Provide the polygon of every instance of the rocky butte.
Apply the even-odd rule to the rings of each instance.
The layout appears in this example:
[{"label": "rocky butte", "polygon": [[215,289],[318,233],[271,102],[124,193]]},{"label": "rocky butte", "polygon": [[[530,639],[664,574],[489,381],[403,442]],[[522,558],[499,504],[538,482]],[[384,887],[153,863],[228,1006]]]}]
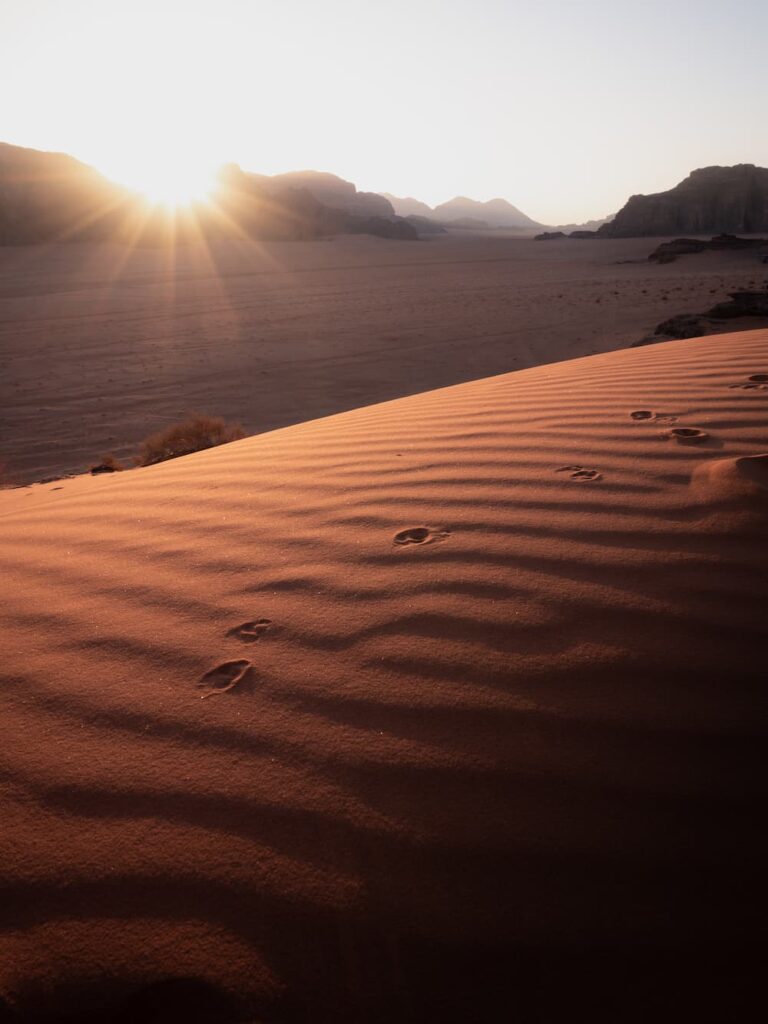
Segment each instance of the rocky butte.
[{"label": "rocky butte", "polygon": [[632,196],[611,222],[601,227],[598,233],[601,237],[628,237],[676,235],[680,234],[757,233],[768,231],[768,169],[749,164],[740,164],[730,167],[713,166],[696,170],[671,190],[657,194]]}]

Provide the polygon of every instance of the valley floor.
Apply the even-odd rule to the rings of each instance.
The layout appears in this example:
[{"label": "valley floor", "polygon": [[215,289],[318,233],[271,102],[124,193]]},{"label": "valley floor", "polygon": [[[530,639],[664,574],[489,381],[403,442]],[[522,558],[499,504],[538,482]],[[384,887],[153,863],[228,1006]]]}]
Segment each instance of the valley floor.
[{"label": "valley floor", "polygon": [[520,238],[451,236],[413,243],[358,237],[307,243],[224,243],[214,248],[128,251],[115,245],[59,245],[0,249],[0,462],[6,463],[6,480],[23,482],[83,471],[107,453],[130,458],[140,440],[194,411],[238,421],[251,434],[442,386],[629,345],[672,314],[703,311],[733,288],[760,285],[768,272],[751,254],[705,253],[661,267],[645,261],[659,239],[540,242]]}]

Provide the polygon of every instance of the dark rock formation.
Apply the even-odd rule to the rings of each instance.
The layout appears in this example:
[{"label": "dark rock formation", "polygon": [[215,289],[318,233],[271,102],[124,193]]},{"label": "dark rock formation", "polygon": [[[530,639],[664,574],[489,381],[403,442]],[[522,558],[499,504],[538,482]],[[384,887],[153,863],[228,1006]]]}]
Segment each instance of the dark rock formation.
[{"label": "dark rock formation", "polygon": [[728,234],[721,234],[708,241],[700,239],[680,238],[661,244],[649,255],[648,259],[660,263],[671,263],[680,255],[702,252],[708,250],[720,250],[737,251],[768,248],[768,240],[760,238],[756,239],[747,239]]},{"label": "dark rock formation", "polygon": [[713,318],[729,318],[748,316],[768,317],[768,290],[764,291],[741,291],[730,293],[730,301],[718,303],[707,312],[707,316]]},{"label": "dark rock formation", "polygon": [[668,263],[672,262],[680,255],[703,252],[708,246],[708,242],[701,240],[680,238],[659,245],[648,257],[648,260],[660,263]]},{"label": "dark rock formation", "polygon": [[571,231],[569,235],[562,231],[544,231],[540,234],[535,234],[534,238],[534,242],[554,242],[555,239],[597,239],[597,231],[590,231],[586,230]]},{"label": "dark rock formation", "polygon": [[349,217],[347,221],[344,230],[349,233],[360,234],[368,234],[386,238],[410,241],[418,239],[418,230],[406,220],[401,218],[367,217]]},{"label": "dark rock formation", "polygon": [[415,215],[409,215],[403,218],[414,227],[419,235],[447,234],[447,229],[429,218]]},{"label": "dark rock formation", "polygon": [[768,239],[760,238],[742,238],[731,234],[723,233],[712,238],[706,247],[713,250],[720,250],[737,251],[753,249],[758,249],[762,247],[768,246]]},{"label": "dark rock formation", "polygon": [[681,314],[668,319],[658,325],[653,333],[633,343],[630,347],[639,347],[668,340],[683,339],[730,331],[734,329],[733,324],[726,322],[736,318],[760,318],[756,326],[768,325],[768,290],[763,291],[743,291],[730,293],[730,301],[719,303],[703,314]]},{"label": "dark rock formation", "polygon": [[675,234],[752,233],[768,231],[768,170],[748,163],[730,167],[709,167],[693,171],[686,179],[669,191],[647,196],[633,195],[612,221],[599,229],[601,237],[632,237]]}]

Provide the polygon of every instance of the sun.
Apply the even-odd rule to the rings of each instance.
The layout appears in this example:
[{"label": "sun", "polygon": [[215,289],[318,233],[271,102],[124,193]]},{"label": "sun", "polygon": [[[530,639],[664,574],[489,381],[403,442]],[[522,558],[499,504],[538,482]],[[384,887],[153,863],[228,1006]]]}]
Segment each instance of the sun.
[{"label": "sun", "polygon": [[182,161],[157,158],[146,163],[137,163],[134,167],[126,168],[120,176],[126,186],[138,192],[151,204],[173,208],[183,207],[195,203],[209,201],[215,189],[217,168],[191,160]]}]

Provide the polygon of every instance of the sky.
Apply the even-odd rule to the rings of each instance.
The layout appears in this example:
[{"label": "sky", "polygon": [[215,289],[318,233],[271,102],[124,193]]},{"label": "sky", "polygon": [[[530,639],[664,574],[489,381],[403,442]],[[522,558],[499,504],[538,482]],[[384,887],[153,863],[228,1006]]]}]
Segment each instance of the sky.
[{"label": "sky", "polygon": [[502,196],[542,224],[578,222],[616,212],[631,194],[669,189],[697,166],[745,162],[768,165],[768,133],[766,129],[768,0],[357,0],[0,0],[0,141],[70,153],[118,181],[157,194],[176,191],[182,197],[203,191],[217,166],[228,161],[265,174],[310,168],[335,172],[365,190],[413,196],[433,205],[460,194],[483,200]]}]

